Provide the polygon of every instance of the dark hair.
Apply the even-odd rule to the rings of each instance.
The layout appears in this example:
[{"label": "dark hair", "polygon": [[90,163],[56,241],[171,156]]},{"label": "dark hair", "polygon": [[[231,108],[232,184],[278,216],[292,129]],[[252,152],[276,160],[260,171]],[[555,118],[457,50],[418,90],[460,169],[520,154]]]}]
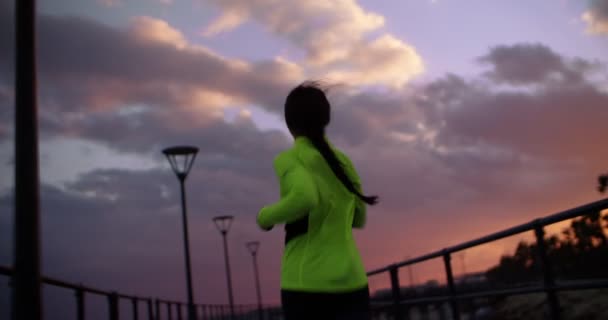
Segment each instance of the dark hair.
[{"label": "dark hair", "polygon": [[325,128],[330,122],[330,104],[326,97],[325,93],[317,82],[304,82],[292,90],[287,96],[284,108],[286,123],[292,134],[304,136],[308,138],[324,158],[335,175],[350,192],[354,194],[366,203],[372,205],[377,203],[377,196],[366,196],[360,193],[356,188],[345,172],[342,164],[334,152],[325,139]]}]

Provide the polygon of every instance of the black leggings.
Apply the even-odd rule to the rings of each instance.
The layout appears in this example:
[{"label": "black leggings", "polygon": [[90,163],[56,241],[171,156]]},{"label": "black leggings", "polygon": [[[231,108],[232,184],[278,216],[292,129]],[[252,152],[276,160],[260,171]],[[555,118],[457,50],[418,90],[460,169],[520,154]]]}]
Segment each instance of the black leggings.
[{"label": "black leggings", "polygon": [[328,320],[344,320],[348,319],[357,320],[367,320],[371,319],[369,300],[369,289],[366,287],[362,289],[345,293],[316,293],[285,290],[281,290],[283,312],[286,320],[307,320],[311,319]]}]

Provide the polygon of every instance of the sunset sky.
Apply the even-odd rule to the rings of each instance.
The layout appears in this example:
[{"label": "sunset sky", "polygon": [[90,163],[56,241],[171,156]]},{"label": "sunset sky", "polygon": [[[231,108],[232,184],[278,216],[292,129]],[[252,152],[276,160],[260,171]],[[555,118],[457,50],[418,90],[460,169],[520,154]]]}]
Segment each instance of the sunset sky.
[{"label": "sunset sky", "polygon": [[[307,79],[321,79],[331,87],[328,96],[333,108],[328,137],[350,156],[360,172],[366,193],[380,195],[380,204],[369,209],[368,226],[355,234],[368,270],[445,247],[601,198],[594,188],[597,175],[608,170],[606,131],[608,120],[608,0],[491,1],[485,0],[344,0],[320,1],[254,0],[38,0],[38,40],[43,273],[52,277],[131,294],[186,300],[178,182],[160,150],[175,144],[191,144],[201,148],[187,183],[195,299],[202,304],[227,302],[220,235],[210,219],[215,215],[232,214],[236,216],[229,238],[237,303],[255,302],[251,262],[244,243],[250,240],[261,240],[260,261],[263,297],[266,303],[279,303],[279,274],[283,240],[282,228],[263,234],[254,223],[260,207],[278,199],[278,185],[271,163],[276,154],[292,145],[282,119],[283,101],[290,88]],[[0,2],[0,265],[12,264],[14,0]],[[465,252],[466,271],[480,271],[496,263],[501,254],[512,252],[517,237]],[[436,278],[442,271],[440,261],[416,268],[416,282]],[[50,309],[74,298],[67,291],[46,298]],[[6,279],[0,279],[0,310],[8,303]],[[384,286],[386,279],[372,279],[373,288]],[[463,272],[459,259],[454,272]]]}]

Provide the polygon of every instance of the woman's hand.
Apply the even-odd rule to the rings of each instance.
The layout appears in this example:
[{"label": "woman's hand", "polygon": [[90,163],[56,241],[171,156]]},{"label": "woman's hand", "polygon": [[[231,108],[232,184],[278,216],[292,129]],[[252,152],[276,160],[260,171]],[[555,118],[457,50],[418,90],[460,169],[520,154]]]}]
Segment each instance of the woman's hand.
[{"label": "woman's hand", "polygon": [[259,227],[264,231],[269,231],[273,229],[274,225],[266,225],[261,222],[260,219],[261,214],[264,209],[263,207],[258,214],[257,217],[256,221]]},{"label": "woman's hand", "polygon": [[263,231],[267,232],[273,229],[274,226],[272,226],[265,228],[260,226],[260,227]]}]

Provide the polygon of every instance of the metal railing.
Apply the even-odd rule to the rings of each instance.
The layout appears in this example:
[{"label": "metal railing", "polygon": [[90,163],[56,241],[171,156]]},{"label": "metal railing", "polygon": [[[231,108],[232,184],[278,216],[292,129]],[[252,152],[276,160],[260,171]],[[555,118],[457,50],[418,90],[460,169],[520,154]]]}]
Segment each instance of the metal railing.
[{"label": "metal railing", "polygon": [[[124,294],[113,291],[107,291],[89,287],[81,284],[77,284],[42,276],[42,283],[62,288],[73,290],[76,302],[76,320],[86,320],[86,295],[93,295],[105,296],[107,299],[108,320],[128,319],[128,315],[120,315],[120,309],[119,305],[120,299],[130,301],[131,305],[131,319],[136,320],[160,320],[164,319],[173,320],[185,320],[187,317],[187,303],[178,301],[174,301],[148,297],[143,297]],[[244,305],[235,305],[235,318],[231,319],[231,314],[229,305],[212,304],[196,304],[197,319],[209,320],[259,320],[261,315],[266,320],[281,319],[281,309],[275,306],[263,306],[263,313],[259,313],[258,304]],[[0,266],[0,275],[8,276],[12,276],[13,272],[12,268],[4,266]],[[142,303],[144,306],[145,313],[140,314]]]},{"label": "metal railing", "polygon": [[[386,273],[390,275],[391,293],[389,303],[372,302],[372,310],[389,310],[394,319],[404,319],[403,308],[409,306],[448,303],[454,320],[461,319],[459,302],[478,298],[499,297],[536,293],[546,293],[550,320],[560,320],[560,304],[556,293],[565,291],[608,288],[608,278],[590,280],[556,281],[551,263],[547,255],[544,228],[548,225],[608,209],[608,198],[558,213],[479,238],[434,252],[367,272],[368,277]],[[453,253],[468,249],[529,231],[534,231],[536,243],[536,253],[542,277],[542,283],[513,288],[490,290],[482,290],[478,292],[459,292],[454,280],[451,259]],[[172,319],[181,320],[186,318],[186,303],[182,302],[123,294],[112,291],[107,291],[42,276],[42,283],[49,285],[73,290],[75,295],[77,320],[85,320],[85,295],[101,295],[107,298],[109,320],[119,320],[119,300],[123,299],[131,302],[132,308],[131,316],[133,320],[146,319],[151,320]],[[447,295],[402,300],[399,273],[400,268],[431,260],[440,257],[443,261],[446,278]],[[230,319],[230,309],[228,305],[196,304],[198,319]],[[259,319],[258,305],[240,305],[235,307],[235,319]],[[279,307],[268,306],[263,309],[263,319],[282,319],[282,313]],[[0,275],[12,276],[14,269],[0,265]],[[146,317],[140,317],[140,303],[145,305]]]},{"label": "metal railing", "polygon": [[[547,255],[544,227],[552,224],[608,209],[608,198],[558,213],[476,239],[421,256],[396,263],[377,269],[368,272],[368,277],[388,272],[391,286],[391,302],[387,304],[381,303],[373,303],[372,308],[376,310],[391,309],[391,313],[394,319],[404,319],[403,307],[414,305],[448,303],[450,308],[453,319],[457,320],[461,318],[459,307],[459,301],[481,298],[536,293],[545,293],[549,307],[549,317],[553,320],[560,320],[560,306],[557,292],[561,291],[608,288],[608,279],[583,280],[563,282],[556,282],[552,267]],[[535,235],[537,255],[542,277],[542,285],[531,285],[517,288],[494,290],[485,290],[474,293],[459,293],[456,287],[452,270],[451,258],[454,253],[529,231],[533,231]],[[401,290],[399,278],[399,269],[403,267],[437,258],[442,258],[444,266],[446,278],[447,295],[406,300],[401,298]]]}]

